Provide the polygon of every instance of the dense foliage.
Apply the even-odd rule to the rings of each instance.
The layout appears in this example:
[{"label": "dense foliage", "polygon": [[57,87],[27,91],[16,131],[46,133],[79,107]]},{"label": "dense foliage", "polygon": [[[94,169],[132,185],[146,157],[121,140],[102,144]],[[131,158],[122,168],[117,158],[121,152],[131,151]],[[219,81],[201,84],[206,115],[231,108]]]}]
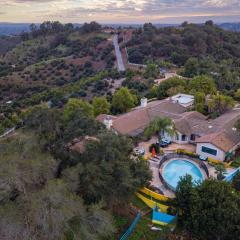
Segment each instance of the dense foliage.
[{"label": "dense foliage", "polygon": [[240,218],[240,197],[239,192],[235,192],[229,183],[223,181],[213,180],[206,180],[201,184],[194,187],[192,184],[191,176],[188,175],[179,182],[176,193],[176,204],[179,211],[178,220],[178,224],[181,229],[184,229],[201,239],[216,239],[223,240],[238,239],[240,232],[239,226]]},{"label": "dense foliage", "polygon": [[240,72],[239,61],[240,57],[239,53],[240,39],[240,33],[227,31],[222,29],[208,21],[206,24],[200,25],[185,23],[180,27],[157,28],[151,24],[144,24],[143,27],[133,31],[133,37],[127,44],[130,62],[145,64],[149,61],[153,61],[160,65],[164,60],[179,66],[184,66],[184,70],[182,74],[187,77],[193,77],[199,75],[206,74],[212,76],[215,80],[219,89],[231,92],[240,87],[240,81],[239,76]]},{"label": "dense foliage", "polygon": [[[26,126],[24,130],[19,131],[11,138],[0,141],[1,180],[0,217],[0,238],[9,240],[18,238],[25,239],[111,239],[115,230],[112,218],[112,212],[119,208],[127,207],[128,202],[136,191],[150,180],[150,173],[145,161],[130,157],[133,147],[132,143],[128,138],[119,136],[106,131],[104,127],[84,111],[85,107],[82,102],[75,102],[71,100],[63,112],[59,109],[49,109],[43,106],[35,107],[25,113],[24,118]],[[70,148],[78,138],[80,143],[86,135],[94,137],[85,143],[83,152]]]}]

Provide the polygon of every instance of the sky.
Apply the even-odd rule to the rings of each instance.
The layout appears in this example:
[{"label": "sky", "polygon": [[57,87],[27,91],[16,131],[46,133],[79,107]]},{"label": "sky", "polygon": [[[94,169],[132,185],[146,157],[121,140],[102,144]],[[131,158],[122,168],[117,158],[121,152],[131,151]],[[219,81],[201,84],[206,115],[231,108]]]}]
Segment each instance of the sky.
[{"label": "sky", "polygon": [[93,21],[97,21],[101,23],[119,23],[123,24],[134,23],[143,23],[147,22],[160,23],[180,23],[184,21],[195,22],[202,22],[211,19],[215,22],[240,22],[240,0],[0,0],[0,22],[29,23],[39,23],[48,20],[57,20],[65,23],[69,22],[76,23],[80,23]]}]

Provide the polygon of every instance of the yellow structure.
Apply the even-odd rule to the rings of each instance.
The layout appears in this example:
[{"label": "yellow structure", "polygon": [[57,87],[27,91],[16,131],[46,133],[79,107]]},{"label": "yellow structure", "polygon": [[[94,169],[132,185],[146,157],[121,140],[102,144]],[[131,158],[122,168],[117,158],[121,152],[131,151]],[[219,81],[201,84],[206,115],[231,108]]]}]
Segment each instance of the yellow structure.
[{"label": "yellow structure", "polygon": [[139,191],[151,197],[152,198],[153,198],[160,201],[166,202],[170,200],[171,199],[161,194],[159,194],[147,188],[144,188]]},{"label": "yellow structure", "polygon": [[156,201],[151,200],[139,193],[136,193],[136,196],[142,200],[146,205],[153,209],[154,208],[157,206],[161,211],[162,212],[167,213],[167,211],[169,207],[169,206],[155,202]]}]

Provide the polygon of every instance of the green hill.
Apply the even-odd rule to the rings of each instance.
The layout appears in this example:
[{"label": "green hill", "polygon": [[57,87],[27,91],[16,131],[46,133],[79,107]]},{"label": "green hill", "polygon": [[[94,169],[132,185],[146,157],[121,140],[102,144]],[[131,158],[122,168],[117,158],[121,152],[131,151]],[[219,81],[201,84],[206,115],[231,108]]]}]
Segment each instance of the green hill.
[{"label": "green hill", "polygon": [[10,41],[9,46],[5,51],[0,51],[0,78],[1,100],[23,99],[30,96],[34,93],[38,93],[57,86],[62,86],[68,83],[75,82],[84,77],[88,77],[94,75],[98,72],[107,69],[111,69],[114,63],[113,46],[110,40],[111,34],[102,33],[101,26],[96,23],[85,24],[81,28],[77,28],[70,24],[63,25],[57,22],[45,22],[38,28],[32,24],[30,33],[24,33],[16,41],[16,37],[1,38],[0,41]]}]

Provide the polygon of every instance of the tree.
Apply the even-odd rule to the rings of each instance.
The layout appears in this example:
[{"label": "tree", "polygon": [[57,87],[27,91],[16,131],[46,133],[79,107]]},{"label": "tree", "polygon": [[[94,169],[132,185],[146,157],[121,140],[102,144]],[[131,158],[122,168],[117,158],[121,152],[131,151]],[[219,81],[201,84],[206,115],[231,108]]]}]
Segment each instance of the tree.
[{"label": "tree", "polygon": [[185,91],[186,89],[186,80],[182,79],[178,77],[175,77],[168,79],[159,84],[159,85],[156,92],[157,92],[157,95],[158,99],[162,99],[165,98],[169,96],[168,94],[172,93],[172,91],[168,92],[168,90],[173,89],[182,89],[180,90]]},{"label": "tree", "polygon": [[176,205],[179,213],[178,218],[178,226],[183,229],[188,231],[191,234],[199,238],[208,240],[215,239],[223,240],[234,239],[238,239],[240,232],[239,226],[240,218],[240,195],[234,191],[230,184],[224,181],[213,180],[213,179],[206,180],[201,184],[194,187],[191,187],[189,179],[184,178],[179,182],[176,193]]},{"label": "tree", "polygon": [[152,63],[148,64],[145,70],[144,77],[148,79],[151,78],[152,78],[156,79],[159,74],[159,69],[157,65]]},{"label": "tree", "polygon": [[92,104],[94,113],[94,116],[98,116],[100,114],[108,114],[110,110],[110,104],[107,100],[106,97],[94,97]]},{"label": "tree", "polygon": [[146,163],[143,159],[134,159],[130,157],[133,147],[131,140],[124,136],[118,136],[115,134],[110,132],[106,132],[97,136],[98,141],[89,141],[86,146],[86,149],[82,156],[80,161],[79,172],[75,173],[79,176],[78,192],[83,198],[87,204],[97,203],[102,200],[108,203],[108,207],[126,203],[135,192],[146,184],[152,178],[148,167]]},{"label": "tree", "polygon": [[79,99],[71,98],[70,98],[67,103],[64,107],[64,119],[67,121],[71,120],[72,117],[77,110],[82,110],[84,114],[90,117],[94,116],[93,115],[93,107],[87,102]]},{"label": "tree", "polygon": [[174,135],[175,131],[175,127],[173,121],[169,118],[156,118],[150,122],[149,126],[145,129],[144,133],[148,138],[155,134],[158,134],[159,140],[160,143],[162,136],[163,132],[167,133],[169,135]]},{"label": "tree", "polygon": [[232,183],[233,188],[240,192],[240,174],[238,171],[237,175],[234,176]]},{"label": "tree", "polygon": [[185,66],[184,75],[187,77],[193,77],[197,75],[198,73],[198,60],[195,58],[189,58],[185,64],[184,68]]},{"label": "tree", "polygon": [[205,25],[209,26],[213,26],[214,24],[215,23],[211,20],[209,20],[205,22]]},{"label": "tree", "polygon": [[101,25],[94,21],[89,23],[84,23],[82,27],[79,29],[84,33],[89,33],[99,31],[101,29]]},{"label": "tree", "polygon": [[202,92],[196,92],[195,95],[195,99],[194,103],[195,107],[195,110],[201,113],[205,113],[206,95],[205,97],[205,94]]},{"label": "tree", "polygon": [[218,95],[213,95],[210,100],[209,99],[207,104],[208,108],[208,111],[212,114],[216,115],[216,116],[220,115],[234,107],[235,103],[232,97],[228,96],[223,96],[225,95],[216,94]]},{"label": "tree", "polygon": [[117,112],[122,113],[126,112],[135,106],[137,102],[137,99],[135,95],[131,94],[131,93],[128,88],[124,87],[123,87],[120,89],[113,95],[112,104],[113,109]]},{"label": "tree", "polygon": [[190,80],[189,79],[188,87],[189,91],[193,93],[200,92],[202,92],[207,95],[210,94],[215,94],[216,92],[216,85],[214,81],[211,77],[204,75],[199,75],[201,76],[197,76]]},{"label": "tree", "polygon": [[193,188],[192,177],[189,175],[185,175],[187,176],[182,177],[179,182],[176,189],[176,196],[174,200],[174,204],[175,204],[179,213],[179,218],[178,221],[180,222],[178,223],[183,225],[183,227],[187,227],[188,221],[190,220],[191,214],[190,210],[192,206],[191,205],[193,201],[196,197],[196,191],[194,187]]}]

